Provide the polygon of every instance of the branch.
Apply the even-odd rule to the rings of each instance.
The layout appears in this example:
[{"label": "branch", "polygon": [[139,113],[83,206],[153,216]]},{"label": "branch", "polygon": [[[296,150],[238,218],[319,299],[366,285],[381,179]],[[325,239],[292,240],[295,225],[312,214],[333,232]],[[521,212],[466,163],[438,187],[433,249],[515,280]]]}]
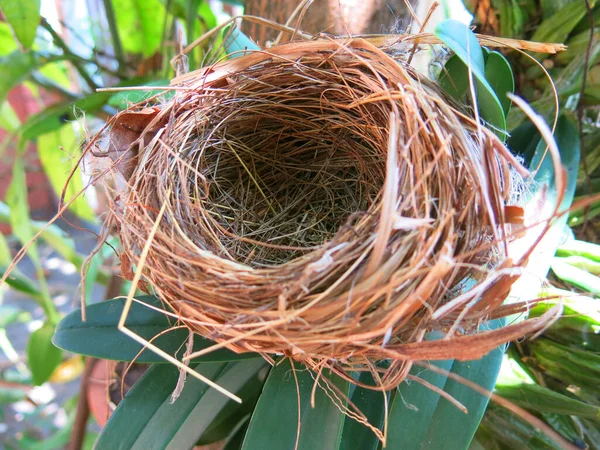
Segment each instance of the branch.
[{"label": "branch", "polygon": [[94,82],[81,63],[78,55],[74,54],[63,40],[47,21],[44,17],[41,21],[42,27],[48,31],[52,37],[54,42],[63,52],[66,58],[70,61],[92,91],[98,88],[98,85]]}]

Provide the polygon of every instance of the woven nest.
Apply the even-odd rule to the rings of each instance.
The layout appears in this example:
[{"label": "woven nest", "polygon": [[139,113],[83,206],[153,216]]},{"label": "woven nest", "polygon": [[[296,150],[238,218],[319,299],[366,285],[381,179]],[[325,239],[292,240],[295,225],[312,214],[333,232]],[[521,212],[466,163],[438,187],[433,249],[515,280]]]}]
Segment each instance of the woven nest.
[{"label": "woven nest", "polygon": [[[522,211],[516,206],[522,169],[498,139],[450,102],[436,85],[407,65],[400,51],[376,47],[364,39],[323,40],[285,44],[212,65],[173,80],[173,98],[156,105],[141,104],[119,114],[109,123],[108,152],[126,182],[114,199],[110,223],[116,225],[122,244],[123,274],[131,279],[133,266],[142,272],[142,288],[159,296],[193,331],[237,352],[287,355],[314,368],[329,366],[345,377],[350,370],[380,370],[380,384],[388,388],[400,384],[414,360],[479,358],[495,346],[541,327],[539,319],[490,331],[480,327],[486,320],[517,311],[518,307],[501,306],[518,274],[513,268],[520,263],[507,257],[507,245]],[[445,340],[426,341],[427,332],[435,330],[446,332]],[[392,359],[392,364],[377,365],[377,361]]]}]

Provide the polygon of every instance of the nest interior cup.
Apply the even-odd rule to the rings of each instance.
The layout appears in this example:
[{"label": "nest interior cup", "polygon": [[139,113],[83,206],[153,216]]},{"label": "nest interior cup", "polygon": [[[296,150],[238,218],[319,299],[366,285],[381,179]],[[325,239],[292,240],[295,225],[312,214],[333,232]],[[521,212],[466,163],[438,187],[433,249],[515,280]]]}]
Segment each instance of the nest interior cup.
[{"label": "nest interior cup", "polygon": [[[290,43],[221,62],[173,80],[174,97],[158,105],[136,105],[113,118],[107,148],[127,182],[124,190],[114,197],[112,219],[117,227],[123,245],[123,273],[131,278],[129,262],[141,270],[147,287],[169,305],[191,329],[238,352],[251,351],[289,355],[310,365],[326,364],[350,371],[380,359],[394,358],[406,366],[411,360],[479,357],[513,336],[490,331],[478,335],[478,327],[502,304],[515,278],[505,244],[512,237],[504,209],[512,200],[510,159],[501,142],[467,115],[455,108],[433,83],[417,73],[400,57],[360,39],[324,40]],[[425,336],[433,329],[447,331],[446,339],[432,346]],[[389,374],[386,384],[397,385],[403,376]],[[151,237],[146,260],[139,265],[140,255]]]}]

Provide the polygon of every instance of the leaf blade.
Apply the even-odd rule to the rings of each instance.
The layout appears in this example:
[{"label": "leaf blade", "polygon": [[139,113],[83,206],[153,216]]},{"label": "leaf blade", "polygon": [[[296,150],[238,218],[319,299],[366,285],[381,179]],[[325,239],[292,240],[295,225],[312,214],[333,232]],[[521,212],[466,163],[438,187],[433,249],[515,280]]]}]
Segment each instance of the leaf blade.
[{"label": "leaf blade", "polygon": [[[123,309],[125,299],[114,299],[88,306],[86,323],[81,320],[81,310],[75,310],[61,320],[56,329],[53,340],[56,346],[67,351],[109,360],[132,361],[143,348],[140,344],[119,331],[117,325]],[[126,327],[147,340],[152,339],[171,328],[176,320],[150,308],[144,304],[163,309],[163,306],[157,298],[149,296],[141,296],[133,304],[126,323]],[[181,356],[189,335],[187,328],[181,328],[163,334],[151,342],[173,356]],[[241,359],[259,358],[257,354],[251,353],[237,354],[225,349],[219,349],[193,361],[214,362],[231,361]],[[167,363],[161,357],[148,350],[144,350],[135,361],[142,363]],[[194,341],[194,352],[213,345],[212,341],[195,336]]]}]

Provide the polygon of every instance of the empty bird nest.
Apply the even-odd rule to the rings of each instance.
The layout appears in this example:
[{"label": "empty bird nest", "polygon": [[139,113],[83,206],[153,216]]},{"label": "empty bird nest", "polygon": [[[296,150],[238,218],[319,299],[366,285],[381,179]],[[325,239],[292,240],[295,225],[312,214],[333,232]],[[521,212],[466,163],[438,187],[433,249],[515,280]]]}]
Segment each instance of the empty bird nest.
[{"label": "empty bird nest", "polygon": [[[434,83],[408,66],[400,37],[389,47],[361,38],[320,39],[287,43],[219,62],[173,79],[170,99],[135,105],[115,116],[95,141],[105,140],[100,154],[112,157],[112,173],[121,179],[109,192],[112,207],[107,221],[120,235],[122,272],[130,280],[138,270],[141,288],[160,297],[189,329],[234,351],[289,356],[313,368],[330,367],[346,378],[352,370],[379,370],[379,385],[391,389],[403,380],[413,361],[457,358],[476,359],[503,343],[543,327],[546,316],[490,331],[485,321],[527,309],[523,303],[502,306],[525,258],[512,258],[508,250],[523,217],[519,204],[526,172],[499,139],[460,107],[449,100]],[[435,330],[445,333],[444,340],[427,340],[428,332]]]}]

